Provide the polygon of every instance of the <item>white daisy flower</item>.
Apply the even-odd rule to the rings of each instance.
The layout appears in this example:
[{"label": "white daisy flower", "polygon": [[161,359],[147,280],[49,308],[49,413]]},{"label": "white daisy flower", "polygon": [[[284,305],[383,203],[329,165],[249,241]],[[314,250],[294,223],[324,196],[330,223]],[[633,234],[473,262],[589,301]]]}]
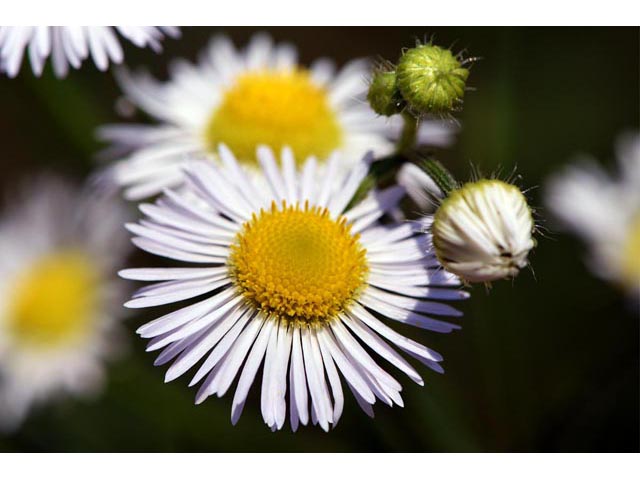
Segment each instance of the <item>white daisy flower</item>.
[{"label": "white daisy flower", "polygon": [[630,135],[622,138],[618,145],[619,174],[614,179],[591,159],[579,164],[568,166],[564,172],[557,174],[549,180],[545,193],[546,205],[564,226],[584,239],[590,247],[589,263],[594,273],[604,279],[618,283],[632,292],[640,293],[640,136]]},{"label": "white daisy flower", "polygon": [[35,75],[40,76],[47,58],[51,57],[55,76],[64,77],[68,72],[70,66],[78,70],[84,60],[90,55],[98,69],[105,71],[111,62],[117,64],[123,62],[123,51],[116,32],[138,47],[149,47],[157,52],[161,50],[161,42],[165,36],[177,37],[180,33],[178,27],[128,26],[0,26],[0,72],[4,72],[10,77],[16,77],[19,71],[24,54],[27,49],[32,69]]},{"label": "white daisy flower", "polygon": [[349,203],[368,170],[368,157],[348,172],[340,171],[338,156],[331,156],[324,171],[312,157],[298,170],[291,149],[284,149],[279,163],[269,148],[260,148],[256,156],[268,184],[268,191],[256,188],[255,179],[245,173],[229,149],[220,146],[221,166],[203,160],[187,164],[183,195],[168,190],[155,204],[143,204],[140,208],[147,218],[127,227],[135,236],[133,243],[149,253],[196,265],[188,268],[146,268],[121,271],[123,278],[159,283],[140,289],[126,306],[132,308],[152,307],[200,297],[198,301],[150,322],[137,331],[142,337],[151,339],[147,350],[160,352],[155,365],[172,364],[165,375],[168,382],[200,364],[189,385],[201,384],[195,399],[198,404],[211,395],[223,396],[239,375],[230,418],[236,424],[260,366],[264,364],[261,386],[261,408],[264,421],[273,430],[281,429],[285,423],[287,402],[292,430],[311,421],[326,430],[338,423],[344,405],[341,375],[363,410],[371,416],[376,398],[389,405],[403,405],[400,383],[375,361],[368,351],[373,351],[422,386],[422,377],[393,347],[398,348],[440,373],[441,355],[395,332],[386,322],[393,321],[439,332],[449,332],[460,327],[433,316],[458,316],[462,313],[440,300],[458,300],[469,296],[457,288],[459,280],[439,267],[430,244],[430,236],[416,231],[412,224],[380,224],[382,213],[396,204],[403,193],[399,186],[372,193],[351,209]]},{"label": "white daisy flower", "polygon": [[80,395],[95,393],[102,383],[104,375],[103,362],[114,353],[114,337],[118,332],[118,318],[123,313],[118,306],[126,294],[120,281],[112,279],[130,248],[123,225],[127,217],[120,203],[83,194],[57,178],[44,176],[7,208],[0,221],[0,429],[11,429],[18,426],[34,404],[40,404],[66,394]]},{"label": "white daisy flower", "polygon": [[325,59],[316,61],[308,68],[298,64],[296,50],[291,44],[274,44],[267,35],[255,35],[245,50],[237,51],[227,37],[215,37],[196,66],[181,60],[173,64],[169,81],[162,84],[145,73],[133,75],[125,71],[120,72],[119,81],[128,99],[157,121],[157,125],[113,125],[104,127],[98,132],[101,138],[114,144],[105,154],[121,158],[113,170],[114,181],[124,189],[127,199],[140,199],[160,193],[163,188],[179,186],[183,180],[182,164],[190,154],[214,156],[218,144],[223,143],[229,146],[243,164],[257,167],[256,146],[265,145],[279,151],[285,145],[290,146],[299,160],[314,155],[322,164],[334,150],[341,150],[345,159],[360,158],[368,150],[382,155],[391,152],[394,146],[386,137],[388,129],[385,119],[377,116],[365,101],[369,65],[363,60],[352,61],[336,72],[332,62]]}]

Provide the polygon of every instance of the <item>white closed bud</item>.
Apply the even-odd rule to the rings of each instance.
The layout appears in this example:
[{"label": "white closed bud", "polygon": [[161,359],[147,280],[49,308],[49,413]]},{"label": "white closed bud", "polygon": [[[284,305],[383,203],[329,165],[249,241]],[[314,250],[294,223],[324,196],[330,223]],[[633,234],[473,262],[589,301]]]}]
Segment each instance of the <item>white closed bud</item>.
[{"label": "white closed bud", "polygon": [[525,197],[518,187],[500,180],[492,179],[485,179],[467,183],[461,187],[450,192],[442,202],[435,214],[431,228],[436,255],[443,267],[468,282],[487,282],[516,276],[520,270],[528,264],[528,254],[535,245],[533,237],[534,223],[531,210]]}]

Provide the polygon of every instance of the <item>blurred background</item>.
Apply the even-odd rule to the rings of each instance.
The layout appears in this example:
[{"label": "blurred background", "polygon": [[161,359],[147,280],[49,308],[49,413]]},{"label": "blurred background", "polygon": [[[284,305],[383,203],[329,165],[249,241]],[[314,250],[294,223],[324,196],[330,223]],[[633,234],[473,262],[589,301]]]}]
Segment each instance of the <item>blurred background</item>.
[{"label": "blurred background", "polygon": [[[0,437],[0,451],[599,451],[639,451],[640,362],[640,327],[638,307],[612,286],[591,276],[583,261],[585,249],[577,238],[554,232],[553,223],[542,220],[548,230],[531,257],[534,273],[525,270],[512,282],[496,282],[490,292],[480,285],[473,288],[471,300],[463,304],[462,330],[445,336],[401,327],[401,331],[444,354],[444,376],[419,367],[427,385],[422,388],[403,378],[405,409],[376,404],[374,421],[362,413],[349,395],[339,427],[327,434],[315,427],[273,434],[263,425],[255,386],[240,423],[234,428],[229,422],[231,397],[212,398],[199,407],[194,406],[195,389],[188,389],[186,377],[164,385],[164,369],[152,367],[154,355],[144,353],[145,344],[132,333],[154,312],[129,317],[127,353],[110,366],[107,389],[94,401],[72,399],[36,409],[18,432]],[[471,162],[485,172],[517,169],[526,186],[541,187],[546,176],[584,152],[613,167],[614,142],[619,133],[639,128],[639,29],[633,28],[411,28],[266,28],[276,40],[295,42],[305,63],[325,55],[341,63],[358,56],[397,58],[401,48],[433,35],[435,42],[482,58],[473,67],[463,112],[459,116],[462,128],[454,145],[436,153],[461,179],[469,176]],[[114,105],[121,94],[111,74],[101,74],[89,62],[60,82],[47,69],[43,78],[35,79],[25,64],[18,79],[0,78],[0,144],[2,148],[0,194],[41,169],[58,171],[82,179],[96,166],[95,154],[104,146],[95,141],[94,130],[101,124],[120,121]],[[146,67],[163,78],[168,61],[181,56],[194,61],[213,33],[225,32],[242,46],[257,28],[184,28],[182,40],[166,40],[163,55],[125,46],[127,64]],[[534,205],[542,206],[541,189],[535,187],[529,194]],[[148,264],[149,256],[138,254],[130,264]]]}]

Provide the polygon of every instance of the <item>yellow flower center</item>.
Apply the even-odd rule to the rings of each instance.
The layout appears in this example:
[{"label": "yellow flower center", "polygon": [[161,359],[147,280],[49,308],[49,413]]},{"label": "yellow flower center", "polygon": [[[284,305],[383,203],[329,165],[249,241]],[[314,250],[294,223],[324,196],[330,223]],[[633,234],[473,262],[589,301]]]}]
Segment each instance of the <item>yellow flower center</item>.
[{"label": "yellow flower center", "polygon": [[292,148],[297,161],[301,163],[309,156],[313,155],[321,159],[326,157],[342,143],[342,132],[335,113],[329,103],[327,92],[321,87],[315,84],[307,71],[299,69],[288,71],[263,71],[251,72],[241,75],[225,93],[220,104],[211,117],[205,131],[206,142],[211,150],[215,150],[220,142],[225,143],[242,162],[256,163],[255,150],[258,145],[266,145],[278,152],[285,144]]},{"label": "yellow flower center", "polygon": [[640,288],[640,215],[638,215],[631,225],[623,250],[623,257],[624,262],[622,266],[622,273],[623,281],[634,288]]},{"label": "yellow flower center", "polygon": [[97,299],[97,282],[95,270],[92,266],[89,258],[79,252],[66,251],[52,254],[39,260],[17,280],[9,308],[9,333],[20,343],[49,347],[75,340],[85,332],[89,322],[90,314]]},{"label": "yellow flower center", "polygon": [[365,283],[368,270],[365,250],[344,217],[335,220],[331,219],[327,210],[305,204],[304,208],[288,205],[284,201],[280,210],[274,202],[270,211],[262,210],[249,221],[245,223],[234,244],[229,262],[231,273],[237,286],[246,298],[258,308],[270,315],[298,326],[321,326],[331,321],[349,305],[361,291]]}]

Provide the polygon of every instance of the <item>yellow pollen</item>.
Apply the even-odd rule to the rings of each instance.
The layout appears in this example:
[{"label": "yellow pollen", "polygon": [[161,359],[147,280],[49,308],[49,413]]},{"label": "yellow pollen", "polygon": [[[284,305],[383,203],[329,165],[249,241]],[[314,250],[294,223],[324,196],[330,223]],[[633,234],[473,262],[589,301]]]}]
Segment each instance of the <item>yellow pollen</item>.
[{"label": "yellow pollen", "polygon": [[301,163],[310,155],[323,159],[342,144],[342,131],[325,89],[315,84],[306,70],[298,69],[282,71],[257,71],[246,73],[238,77],[235,82],[224,94],[220,104],[211,117],[205,131],[206,143],[213,152],[219,143],[225,143],[242,162],[256,164],[255,152],[258,145],[266,145],[278,152],[285,144],[292,148],[297,161]]},{"label": "yellow pollen", "polygon": [[351,233],[351,227],[343,216],[337,220],[331,219],[327,210],[319,207],[309,207],[308,202],[302,209],[299,205],[291,206],[283,202],[281,209],[274,203],[269,211],[262,210],[243,226],[234,243],[229,261],[230,271],[236,285],[247,299],[266,314],[298,326],[321,326],[332,321],[340,313],[359,295],[365,284],[368,271],[366,251],[360,243],[359,236]]},{"label": "yellow pollen", "polygon": [[90,315],[97,299],[97,282],[95,270],[92,266],[89,258],[79,252],[71,251],[63,251],[43,257],[21,276],[16,283],[9,310],[9,333],[20,343],[41,347],[52,347],[75,340],[85,332],[88,326]]},{"label": "yellow pollen", "polygon": [[640,288],[640,215],[637,215],[635,220],[631,224],[623,249],[623,258],[622,273],[623,281],[632,288]]}]

